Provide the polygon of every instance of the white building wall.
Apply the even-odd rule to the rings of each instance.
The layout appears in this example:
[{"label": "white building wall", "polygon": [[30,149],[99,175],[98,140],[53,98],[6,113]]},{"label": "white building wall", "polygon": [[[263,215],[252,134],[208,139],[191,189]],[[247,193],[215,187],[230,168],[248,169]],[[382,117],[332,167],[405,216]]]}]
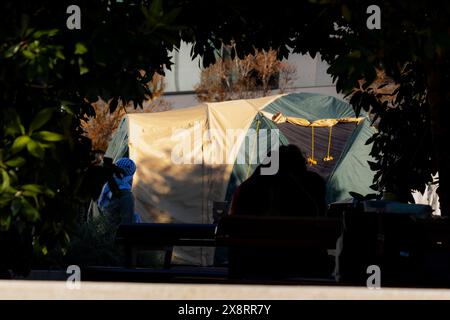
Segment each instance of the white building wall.
[{"label": "white building wall", "polygon": [[316,86],[320,87],[321,86],[328,86],[333,85],[333,81],[331,76],[327,72],[328,67],[329,69],[329,65],[324,61],[322,61],[320,56],[319,54],[316,58],[318,62],[317,61],[316,68]]},{"label": "white building wall", "polygon": [[201,62],[199,57],[193,60],[191,60],[190,52],[193,45],[183,42],[182,41],[179,52],[174,50],[171,54],[172,58],[171,60],[174,64],[171,69],[165,71],[166,87],[165,92],[169,93],[178,92],[192,92],[196,84],[198,84],[200,80],[201,66]]},{"label": "white building wall", "polygon": [[[195,86],[199,83],[201,71],[201,61],[198,57],[192,61],[190,53],[193,45],[183,42],[179,50],[172,52],[172,70],[166,70],[166,86],[164,99],[172,104],[172,108],[180,108],[194,105],[198,103],[194,91]],[[292,54],[288,57],[287,62],[297,67],[297,72],[296,77],[289,92],[307,92],[318,93],[337,97],[343,99],[342,95],[337,93],[331,77],[326,71],[329,66],[321,60],[320,55],[318,55],[313,59],[308,55]]]}]

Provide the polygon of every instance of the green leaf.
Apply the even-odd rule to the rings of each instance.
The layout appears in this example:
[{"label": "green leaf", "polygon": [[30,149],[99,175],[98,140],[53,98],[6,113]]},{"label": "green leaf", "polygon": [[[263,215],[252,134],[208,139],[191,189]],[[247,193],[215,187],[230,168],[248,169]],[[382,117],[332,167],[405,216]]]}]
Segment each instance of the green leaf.
[{"label": "green leaf", "polygon": [[51,190],[48,188],[47,188],[44,186],[36,184],[26,184],[21,187],[22,190],[24,190],[23,195],[28,196],[34,196],[38,194],[43,194],[49,197],[54,197],[55,193]]},{"label": "green leaf", "polygon": [[71,116],[75,116],[75,114],[69,105],[63,104],[61,106],[61,110],[66,113],[70,115]]},{"label": "green leaf", "polygon": [[6,121],[5,126],[5,130],[4,132],[6,136],[14,136],[17,134],[25,135],[25,130],[22,124],[19,116],[16,111],[12,109],[8,109],[6,110],[5,111],[4,118]]},{"label": "green leaf", "polygon": [[34,207],[24,198],[22,198],[21,201],[21,205],[22,205],[21,209],[21,213],[24,214],[25,218],[29,221],[34,222],[39,219],[39,211]]},{"label": "green leaf", "polygon": [[31,133],[36,130],[40,128],[47,123],[50,119],[55,109],[51,108],[46,108],[38,112],[38,113],[33,119],[30,125],[29,132]]},{"label": "green leaf", "polygon": [[43,158],[45,153],[44,149],[39,143],[35,141],[30,139],[27,145],[27,149],[30,154],[37,158],[41,159]]},{"label": "green leaf", "polygon": [[31,51],[27,49],[28,50],[23,50],[22,53],[24,57],[30,60],[33,60],[34,59],[36,55]]},{"label": "green leaf", "polygon": [[367,163],[368,163],[371,170],[373,171],[377,171],[380,167],[379,163],[371,161],[367,161]]},{"label": "green leaf", "polygon": [[2,192],[7,189],[10,185],[10,179],[8,174],[6,170],[2,169],[1,168],[2,183],[0,187],[0,191],[2,191]]},{"label": "green leaf", "polygon": [[361,58],[361,51],[359,50],[353,50],[348,56],[352,58],[359,59]]},{"label": "green leaf", "polygon": [[48,131],[40,131],[33,134],[33,137],[38,138],[36,139],[53,142],[64,140],[64,136],[60,134]]},{"label": "green leaf", "polygon": [[365,145],[369,145],[373,143],[375,140],[377,136],[378,135],[373,134],[375,135],[373,135],[370,137],[369,138],[365,143]]},{"label": "green leaf", "polygon": [[41,141],[39,143],[42,148],[47,149],[52,148],[54,145],[54,143]]},{"label": "green leaf", "polygon": [[61,50],[57,50],[55,53],[55,56],[60,59],[63,60],[65,60],[65,57]]},{"label": "green leaf", "polygon": [[43,192],[45,196],[52,198],[55,196],[55,192],[48,188],[45,188],[44,186]]},{"label": "green leaf", "polygon": [[18,51],[20,47],[20,44],[17,44],[10,47],[6,50],[4,54],[4,58],[10,58],[15,55]]},{"label": "green leaf", "polygon": [[44,188],[43,186],[36,184],[25,184],[27,185],[23,185],[21,189],[28,191],[30,191],[36,193],[42,193]]},{"label": "green leaf", "polygon": [[6,206],[11,203],[11,202],[14,198],[14,195],[13,195],[9,193],[4,192],[0,194],[0,208],[2,208]]},{"label": "green leaf", "polygon": [[22,203],[20,198],[17,198],[13,200],[11,204],[11,212],[13,216],[17,216],[17,215],[20,211],[22,207]]},{"label": "green leaf", "polygon": [[346,21],[350,21],[351,19],[351,12],[349,8],[344,4],[343,4],[341,8],[342,10],[342,14],[344,18]]},{"label": "green leaf", "polygon": [[69,234],[65,231],[63,231],[64,237],[65,244],[66,242],[67,244],[70,243],[70,238]]},{"label": "green leaf", "polygon": [[44,36],[51,37],[52,37],[59,33],[59,29],[51,29],[47,30],[39,30],[33,33],[33,36],[31,36],[35,39],[38,39]]},{"label": "green leaf", "polygon": [[22,195],[26,197],[30,197],[35,198],[38,194],[36,192],[30,191],[24,191],[23,190]]},{"label": "green leaf", "polygon": [[179,16],[181,12],[181,8],[176,8],[165,14],[164,19],[164,23],[168,25],[173,24],[173,23],[178,16]]},{"label": "green leaf", "polygon": [[21,151],[28,143],[30,141],[30,137],[28,136],[24,135],[19,137],[18,137],[15,139],[11,148],[11,152],[14,154]]},{"label": "green leaf", "polygon": [[19,156],[17,157],[16,157],[6,161],[5,164],[10,167],[17,168],[15,167],[20,167],[24,165],[26,161],[25,158]]},{"label": "green leaf", "polygon": [[89,69],[87,67],[81,66],[80,69],[80,75],[81,75],[85,74],[89,72]]},{"label": "green leaf", "polygon": [[11,222],[11,215],[8,215],[8,216],[0,218],[0,230],[5,231],[9,230]]},{"label": "green leaf", "polygon": [[75,54],[78,55],[82,55],[86,53],[88,51],[86,47],[83,43],[79,42],[77,44],[76,42],[75,49]]}]

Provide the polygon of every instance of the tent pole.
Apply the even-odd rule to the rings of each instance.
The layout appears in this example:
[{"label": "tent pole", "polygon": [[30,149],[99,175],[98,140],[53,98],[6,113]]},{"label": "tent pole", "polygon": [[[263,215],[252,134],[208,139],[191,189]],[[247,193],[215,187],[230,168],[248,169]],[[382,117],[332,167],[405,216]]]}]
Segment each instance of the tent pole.
[{"label": "tent pole", "polygon": [[257,147],[259,135],[260,123],[260,119],[258,118],[256,126],[256,133],[255,142],[253,146],[252,153],[253,154],[249,154],[248,163],[247,168],[246,179],[248,179],[250,173],[251,161],[251,155],[254,154],[255,150],[256,145]]}]

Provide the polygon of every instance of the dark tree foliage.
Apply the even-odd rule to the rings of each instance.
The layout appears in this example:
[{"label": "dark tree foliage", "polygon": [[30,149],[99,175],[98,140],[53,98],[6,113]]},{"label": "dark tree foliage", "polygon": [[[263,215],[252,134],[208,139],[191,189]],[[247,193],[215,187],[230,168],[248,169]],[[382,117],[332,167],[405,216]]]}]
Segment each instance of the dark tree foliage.
[{"label": "dark tree foliage", "polygon": [[[209,6],[218,8],[219,13],[206,14],[198,25],[193,26],[196,34],[194,52],[205,56],[204,63],[208,64],[213,59],[212,48],[223,42],[233,41],[242,55],[252,52],[253,47],[279,49],[280,56],[286,56],[290,47],[296,52],[313,56],[320,52],[322,58],[330,64],[328,71],[336,82],[337,91],[352,95],[351,102],[356,112],[371,111],[378,123],[379,133],[370,140],[374,142],[372,154],[377,161],[372,166],[377,173],[373,188],[380,192],[395,192],[400,199],[409,200],[411,189],[423,190],[426,183],[431,181],[431,175],[439,171],[441,210],[444,216],[450,214],[450,151],[447,146],[450,135],[448,121],[450,114],[450,52],[450,6],[449,2],[409,1],[374,1],[342,0],[278,1],[275,5],[265,6],[256,1],[217,1],[209,1]],[[392,105],[384,102],[370,86],[376,78],[378,70],[382,70],[400,86],[393,94]],[[369,16],[366,9],[375,3],[381,10],[381,29],[369,29],[366,23]],[[194,15],[197,8],[192,5],[189,12]],[[365,84],[360,88],[361,80]]]},{"label": "dark tree foliage", "polygon": [[[119,98],[125,103],[132,100],[138,107],[146,96],[151,94],[146,85],[156,71],[162,73],[163,65],[170,67],[169,51],[179,44],[179,31],[183,29],[174,22],[180,11],[174,5],[170,10],[164,11],[161,0],[143,4],[118,3],[107,1],[75,1],[81,7],[82,30],[69,30],[66,26],[66,9],[73,1],[19,1],[0,2],[0,10],[3,14],[0,25],[0,158],[0,231],[6,233],[2,239],[17,237],[26,239],[36,252],[45,254],[52,248],[60,246],[64,248],[69,240],[70,231],[80,213],[84,211],[90,196],[90,188],[97,182],[94,170],[88,170],[92,160],[89,141],[81,135],[80,120],[94,112],[91,104],[100,96],[104,99],[113,99],[112,106]],[[19,259],[24,246],[20,246],[14,255],[1,259],[0,268],[17,270],[15,258]],[[17,242],[0,241],[1,249],[10,247]],[[32,248],[26,247],[27,252],[31,252]]]},{"label": "dark tree foliage", "polygon": [[[163,73],[163,66],[170,67],[170,51],[179,46],[181,40],[194,43],[192,56],[201,55],[205,66],[214,61],[217,51],[224,44],[234,43],[241,58],[257,49],[278,49],[280,57],[287,57],[289,50],[314,56],[319,53],[330,65],[328,72],[335,78],[338,91],[354,94],[352,101],[355,110],[370,110],[378,119],[379,133],[373,137],[374,147],[372,152],[377,162],[372,167],[378,171],[374,187],[405,195],[413,188],[421,188],[435,170],[439,169],[441,208],[444,214],[449,213],[450,177],[450,152],[447,146],[450,137],[449,114],[449,23],[450,5],[446,2],[412,1],[378,2],[382,18],[380,31],[366,28],[367,8],[374,1],[338,0],[277,1],[268,5],[256,0],[186,0],[60,1],[56,2],[16,0],[0,2],[0,92],[0,228],[30,241],[36,251],[45,253],[49,248],[68,243],[71,225],[88,199],[92,176],[86,176],[91,160],[89,141],[81,136],[80,119],[94,113],[90,103],[100,98],[112,100],[113,109],[119,99],[124,102],[133,101],[137,108],[150,92],[146,84],[156,72]],[[376,69],[382,69],[400,85],[392,108],[381,102],[369,86],[376,76]],[[67,30],[66,25],[66,7],[75,3],[81,7],[81,30]],[[366,84],[355,92],[361,80]]]}]

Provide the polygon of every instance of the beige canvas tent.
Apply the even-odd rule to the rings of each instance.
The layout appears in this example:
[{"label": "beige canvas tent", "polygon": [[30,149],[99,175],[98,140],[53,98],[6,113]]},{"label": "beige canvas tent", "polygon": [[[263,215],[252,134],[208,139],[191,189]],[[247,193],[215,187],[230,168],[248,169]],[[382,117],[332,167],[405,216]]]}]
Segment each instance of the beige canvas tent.
[{"label": "beige canvas tent", "polygon": [[[133,187],[136,203],[136,210],[145,222],[184,223],[212,223],[212,201],[223,201],[227,190],[228,180],[233,167],[233,162],[222,164],[214,158],[221,157],[215,152],[203,152],[206,146],[214,141],[220,144],[226,140],[226,131],[232,129],[240,129],[242,134],[235,139],[238,146],[244,138],[257,113],[279,96],[272,96],[258,99],[233,101],[218,103],[205,103],[193,107],[157,113],[142,113],[128,114],[122,122],[105,156],[116,159],[124,155],[127,147],[129,157],[135,161],[137,168]],[[203,252],[175,251],[176,260],[182,263],[206,265],[212,263],[212,251],[197,249]],[[186,135],[177,140],[177,131],[182,135],[188,132],[192,145],[190,157],[192,163],[173,163],[172,151],[185,140]],[[215,145],[215,149],[225,146]],[[222,158],[227,155],[222,153]]]},{"label": "beige canvas tent", "polygon": [[[333,132],[339,132],[339,126],[343,126],[347,135],[339,150],[337,143],[333,143],[334,161],[324,164],[330,188],[330,202],[348,196],[348,190],[364,194],[370,192],[371,176],[366,160],[371,148],[364,143],[373,131],[367,129],[366,121],[359,121],[366,118],[355,118],[354,123],[347,122],[355,116],[352,108],[346,103],[333,97],[314,94],[296,94],[280,95],[248,100],[241,100],[216,103],[204,103],[193,107],[157,113],[140,113],[128,114],[122,121],[105,155],[114,159],[127,155],[136,162],[137,169],[133,183],[133,191],[136,202],[136,210],[144,222],[181,223],[213,223],[212,206],[215,201],[229,200],[235,187],[252,173],[258,163],[250,159],[258,148],[261,131],[277,131],[277,137],[268,143],[293,143],[282,134],[285,128],[298,130],[294,133],[310,142],[311,127],[316,127],[316,137],[321,135],[319,124],[323,129],[323,137],[328,138],[328,128],[334,126]],[[213,262],[213,253],[210,249],[180,249],[174,251],[174,262],[207,265]],[[237,164],[238,153],[245,149],[246,163]],[[320,157],[320,141],[316,141],[316,156]],[[281,118],[290,120],[282,125],[276,122]],[[306,153],[311,146],[299,145]],[[338,166],[349,169],[339,171]],[[358,176],[353,173],[359,171]]]}]

